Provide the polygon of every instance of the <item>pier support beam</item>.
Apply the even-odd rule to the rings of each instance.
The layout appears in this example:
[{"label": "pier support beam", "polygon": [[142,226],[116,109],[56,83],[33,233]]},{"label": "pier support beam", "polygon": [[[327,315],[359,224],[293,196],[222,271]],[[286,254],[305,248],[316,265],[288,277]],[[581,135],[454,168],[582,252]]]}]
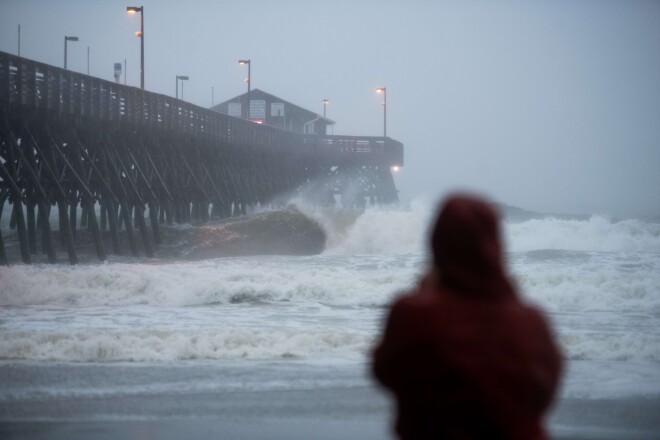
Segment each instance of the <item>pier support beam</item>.
[{"label": "pier support beam", "polygon": [[74,240],[67,211],[68,205],[65,198],[61,197],[57,202],[60,222],[59,227],[60,238],[64,248],[67,251],[69,262],[73,265],[78,263],[78,258],[76,253]]}]

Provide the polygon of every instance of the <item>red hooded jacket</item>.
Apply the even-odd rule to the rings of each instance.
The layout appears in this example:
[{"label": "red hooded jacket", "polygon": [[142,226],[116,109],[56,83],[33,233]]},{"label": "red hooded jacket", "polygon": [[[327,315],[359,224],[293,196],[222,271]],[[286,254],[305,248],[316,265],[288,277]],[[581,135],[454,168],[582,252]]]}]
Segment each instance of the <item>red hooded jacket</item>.
[{"label": "red hooded jacket", "polygon": [[560,374],[561,356],[541,311],[522,303],[504,272],[497,216],[488,203],[474,196],[458,195],[448,199],[439,215],[432,237],[434,268],[415,291],[397,300],[392,307],[382,339],[374,352],[373,369],[376,378],[395,395],[398,409],[396,431],[401,439],[510,439],[541,440],[546,438],[541,419],[552,401]]}]

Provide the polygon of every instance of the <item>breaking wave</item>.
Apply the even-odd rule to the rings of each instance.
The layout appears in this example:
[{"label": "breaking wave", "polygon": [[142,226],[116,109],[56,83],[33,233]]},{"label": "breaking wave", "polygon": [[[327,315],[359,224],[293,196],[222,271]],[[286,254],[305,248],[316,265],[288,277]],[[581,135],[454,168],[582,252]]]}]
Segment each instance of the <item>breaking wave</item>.
[{"label": "breaking wave", "polygon": [[505,228],[507,242],[510,250],[515,252],[548,249],[556,249],[580,251],[615,252],[649,252],[656,253],[660,252],[660,224],[631,219],[629,220],[615,221],[604,217],[594,216],[586,220],[570,220],[553,218],[533,219],[519,223],[507,224]]},{"label": "breaking wave", "polygon": [[372,343],[370,337],[349,332],[323,331],[307,331],[259,329],[171,330],[137,330],[109,331],[83,329],[79,331],[57,332],[5,332],[0,343],[0,360],[26,360],[80,362],[132,362],[213,359],[238,359],[336,358],[359,359],[365,355]]},{"label": "breaking wave", "polygon": [[[573,219],[549,215],[543,217],[539,214],[522,222],[518,217],[508,222],[507,212],[504,211],[503,234],[508,252],[521,252],[546,249],[604,252],[660,252],[660,223],[649,222],[635,219],[615,220],[600,216]],[[412,202],[410,208],[404,210],[380,208],[370,208],[362,212],[349,213],[329,210],[308,210],[304,212],[323,226],[328,237],[325,253],[342,254],[383,254],[425,252],[429,227],[435,213],[433,205],[420,200]]]}]

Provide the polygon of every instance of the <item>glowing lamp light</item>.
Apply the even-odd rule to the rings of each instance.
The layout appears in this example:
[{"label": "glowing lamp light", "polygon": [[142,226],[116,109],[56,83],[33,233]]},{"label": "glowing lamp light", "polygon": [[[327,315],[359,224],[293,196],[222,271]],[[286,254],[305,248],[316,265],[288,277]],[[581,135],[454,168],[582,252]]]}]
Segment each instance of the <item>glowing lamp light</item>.
[{"label": "glowing lamp light", "polygon": [[392,165],[391,170],[394,172],[398,172],[400,168],[398,167],[400,166],[395,166],[397,165],[393,166]]},{"label": "glowing lamp light", "polygon": [[386,124],[387,126],[387,92],[385,87],[379,87],[377,88],[376,89],[376,93],[380,95],[380,94],[384,94],[384,99],[382,104],[383,106],[383,137],[387,137]]},{"label": "glowing lamp light", "polygon": [[[245,80],[247,84],[247,99],[248,105],[245,106],[246,113],[245,118],[250,121],[250,107],[251,99],[250,95],[251,85],[251,59],[239,59],[238,62],[239,65],[247,65],[248,69],[248,74]],[[264,123],[262,121],[256,123]],[[252,122],[256,122],[254,119]]]},{"label": "glowing lamp light", "polygon": [[141,42],[140,55],[140,85],[143,90],[144,88],[144,36],[143,32],[144,10],[144,6],[129,6],[125,9],[129,15],[134,15],[139,12],[140,14],[140,31],[135,32],[135,36],[139,37]]}]

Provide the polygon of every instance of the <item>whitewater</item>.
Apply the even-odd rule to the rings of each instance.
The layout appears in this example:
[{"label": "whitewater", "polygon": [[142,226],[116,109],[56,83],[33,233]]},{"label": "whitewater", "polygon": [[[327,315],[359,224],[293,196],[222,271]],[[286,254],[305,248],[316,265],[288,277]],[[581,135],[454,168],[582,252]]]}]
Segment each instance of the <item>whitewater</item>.
[{"label": "whitewater", "polygon": [[[369,374],[369,357],[392,299],[415,284],[428,267],[427,231],[435,210],[431,204],[416,201],[407,209],[370,208],[353,216],[326,210],[303,209],[327,232],[326,250],[319,255],[228,257],[197,261],[112,259],[108,262],[77,265],[16,265],[0,268],[0,422],[168,420],[179,417],[226,420],[227,424],[287,419],[323,421],[341,419],[374,422],[387,435],[391,407],[388,398],[376,388]],[[563,438],[659,438],[660,421],[656,420],[660,401],[660,223],[650,220],[542,215],[508,216],[504,209],[503,235],[505,239],[507,266],[525,301],[540,305],[547,313],[566,359],[567,368],[549,428],[554,435]]]}]

